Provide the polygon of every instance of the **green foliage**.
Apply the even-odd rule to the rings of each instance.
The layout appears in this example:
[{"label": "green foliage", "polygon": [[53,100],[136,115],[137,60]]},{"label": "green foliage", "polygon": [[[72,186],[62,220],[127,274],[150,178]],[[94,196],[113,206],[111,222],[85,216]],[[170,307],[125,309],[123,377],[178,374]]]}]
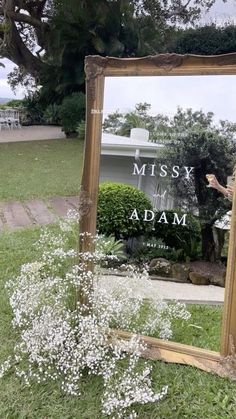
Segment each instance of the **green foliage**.
[{"label": "green foliage", "polygon": [[[15,17],[8,17],[5,4],[2,8],[2,16],[0,16],[0,28],[4,41],[4,54],[18,66],[10,73],[8,80],[14,89],[20,84],[29,90],[33,87],[40,86],[40,93],[44,111],[49,104],[61,103],[65,97],[77,92],[85,92],[84,57],[90,55],[96,55],[122,57],[139,57],[156,54],[161,52],[183,50],[182,46],[178,46],[183,36],[182,31],[175,28],[188,23],[192,24],[198,20],[201,15],[201,11],[211,7],[215,0],[194,0],[189,3],[182,0],[172,0],[171,4],[158,0],[150,0],[146,1],[134,0],[119,1],[115,0],[95,0],[91,2],[72,0],[47,0],[37,7],[37,2],[24,1],[20,2],[21,14],[14,23]],[[227,43],[226,52],[230,52],[234,47],[235,33],[226,28],[223,38],[217,38],[212,48],[213,54],[220,43]],[[207,32],[204,40],[204,34],[199,42],[199,46],[206,44],[211,38]],[[24,15],[28,16],[29,24],[21,19]],[[41,48],[40,54],[32,54],[37,48]],[[197,32],[196,40],[201,36]]]},{"label": "green foliage", "polygon": [[149,112],[151,108],[151,105],[145,102],[143,103],[137,103],[134,110],[126,113],[121,113],[117,111],[107,116],[104,121],[103,126],[104,131],[114,134],[124,136],[130,136],[130,132],[132,128],[143,128],[148,130],[150,135],[150,141],[157,141],[165,139],[168,135],[170,128],[168,125],[168,117],[164,115],[160,114],[153,116],[150,115]]},{"label": "green foliage", "polygon": [[96,250],[100,251],[104,254],[108,256],[114,256],[119,259],[125,259],[124,244],[122,240],[116,240],[114,236],[110,235],[110,236],[99,235],[96,241]]},{"label": "green foliage", "polygon": [[186,258],[195,259],[199,256],[199,246],[201,239],[201,233],[200,224],[198,218],[191,214],[187,214],[186,219],[186,226],[181,224],[173,225],[174,213],[178,214],[179,221],[184,213],[180,211],[176,210],[166,210],[165,213],[168,224],[164,223],[158,223],[158,221],[161,216],[162,212],[156,212],[155,219],[153,235],[158,239],[162,239],[165,243],[169,247],[178,251],[178,260],[185,260]]},{"label": "green foliage", "polygon": [[[191,367],[166,363],[154,360],[151,364],[153,368],[152,380],[157,390],[163,385],[169,384],[168,396],[159,403],[141,406],[137,408],[139,419],[153,419],[161,418],[188,419],[235,419],[236,412],[235,382]],[[26,386],[13,374],[9,374],[0,388],[0,418],[27,418],[31,419],[48,418],[54,419],[59,418],[69,419],[74,418],[83,418],[106,419],[101,410],[100,399],[103,387],[102,381],[97,377],[92,376],[84,379],[81,387],[82,397],[63,397],[57,383],[45,383],[45,387],[34,384],[30,389]],[[17,336],[11,325],[12,316],[5,287],[5,281],[17,275],[22,263],[27,263],[38,256],[39,250],[33,244],[39,237],[39,229],[22,229],[15,232],[1,233],[0,238],[0,252],[1,256],[0,273],[1,282],[0,295],[1,320],[0,327],[0,362],[4,361],[11,351]],[[221,306],[203,306],[196,305],[187,307],[193,316],[187,327],[181,327],[181,321],[177,321],[174,325],[174,341],[219,351],[221,315]]]},{"label": "green foliage", "polygon": [[9,101],[5,104],[8,107],[14,108],[21,107],[23,103],[23,100],[17,99],[13,99]]},{"label": "green foliage", "polygon": [[[207,304],[205,305],[196,305],[188,304],[188,309],[191,314],[191,318],[189,323],[186,328],[180,327],[184,324],[178,319],[174,322],[173,331],[174,329],[173,339],[174,341],[192,345],[207,349],[218,351],[220,350],[220,328],[222,321],[222,305],[211,306]],[[209,336],[211,336],[211,341],[209,341]]]},{"label": "green foliage", "polygon": [[85,121],[83,120],[82,119],[77,128],[78,137],[80,140],[84,140],[85,139],[86,125]]},{"label": "green foliage", "polygon": [[[201,12],[211,7],[215,0],[194,0],[190,2],[182,0],[173,0],[169,2],[161,0],[148,0],[144,1],[136,0],[98,0],[88,1],[68,0],[16,1],[12,2],[20,7],[21,14],[8,17],[8,2],[3,2],[0,15],[0,32],[4,47],[2,55],[13,61],[17,66],[9,75],[8,80],[15,89],[19,84],[28,89],[37,86],[43,86],[40,90],[45,109],[47,105],[54,103],[61,103],[63,98],[73,93],[85,90],[84,63],[85,56],[92,55],[127,57],[152,55],[166,51],[166,46],[170,38],[175,35],[174,28],[188,23],[193,24],[201,17]],[[27,18],[27,24],[25,20],[25,14]],[[33,51],[38,51],[37,55]]]},{"label": "green foliage", "polygon": [[40,95],[39,91],[34,93],[30,94],[24,98],[22,102],[23,106],[26,110],[26,119],[28,124],[31,125],[38,124],[42,124],[43,122],[43,113],[44,111],[42,105],[40,101]]},{"label": "green foliage", "polygon": [[171,165],[175,165],[177,161],[179,166],[187,166],[194,167],[194,171],[189,180],[182,176],[177,179],[173,179],[172,186],[172,192],[180,206],[184,204],[189,211],[198,210],[202,234],[202,256],[207,260],[214,260],[214,246],[212,230],[212,226],[217,218],[229,209],[229,203],[215,190],[211,188],[206,188],[206,173],[214,173],[221,184],[225,185],[227,182],[227,176],[232,174],[235,157],[235,148],[234,137],[236,130],[235,124],[227,121],[222,121],[215,127],[212,113],[205,114],[201,111],[194,111],[191,109],[184,110],[179,108],[176,114],[170,122],[176,133],[174,140],[171,138],[163,156],[165,163]]},{"label": "green foliage", "polygon": [[146,238],[138,243],[134,248],[131,254],[131,258],[135,260],[135,262],[147,263],[151,261],[152,259],[157,258],[165,258],[169,260],[176,261],[178,260],[178,254],[176,254],[175,250],[167,246],[163,239],[157,239],[154,237]]},{"label": "green foliage", "polygon": [[[189,180],[181,172],[179,177],[171,180],[171,194],[175,200],[175,205],[181,207],[185,206],[188,212],[198,211],[202,234],[202,255],[207,260],[214,260],[214,245],[212,227],[215,221],[229,209],[229,203],[215,190],[206,188],[206,173],[214,173],[221,184],[226,185],[227,177],[232,174],[235,157],[235,142],[236,124],[228,121],[219,121],[217,126],[214,121],[214,115],[211,111],[205,114],[202,110],[184,109],[179,108],[173,117],[159,114],[151,117],[148,113],[150,105],[146,103],[136,105],[135,110],[123,115],[117,112],[108,116],[104,123],[104,127],[106,131],[126,136],[134,126],[142,126],[148,129],[150,133],[150,141],[161,141],[166,145],[159,154],[156,163],[164,163],[169,166],[175,166],[177,163],[179,167],[187,166],[195,168]],[[196,253],[195,249],[197,245],[193,244],[193,248],[188,254],[192,255]]]},{"label": "green foliage", "polygon": [[53,139],[51,140],[4,143],[0,143],[0,165],[2,173],[4,173],[4,182],[0,182],[0,201],[7,200],[19,200],[23,201],[35,198],[43,198],[55,196],[68,196],[77,195],[79,190],[82,167],[83,155],[83,141],[79,142],[76,138],[69,141],[65,139]]},{"label": "green foliage", "polygon": [[[122,120],[123,122],[123,114],[117,111],[111,114],[107,114],[109,115],[105,118],[103,125],[103,128],[104,132],[108,132],[117,135],[122,135],[122,132],[120,131],[123,125]],[[129,131],[128,134],[129,136]]]},{"label": "green foliage", "polygon": [[145,222],[141,216],[139,221],[135,220],[130,220],[130,216],[135,208],[139,214],[143,214],[145,209],[151,209],[152,207],[150,201],[143,192],[132,186],[120,183],[102,183],[99,188],[99,193],[97,219],[97,226],[99,233],[107,235],[114,234],[116,239],[134,237],[141,235],[150,230],[150,223]]},{"label": "green foliage", "polygon": [[46,123],[47,124],[60,125],[61,121],[60,116],[60,107],[58,104],[54,103],[49,105],[48,105],[43,114],[43,118]]},{"label": "green foliage", "polygon": [[85,95],[82,93],[73,93],[73,94],[64,98],[60,110],[60,116],[63,130],[67,136],[76,133],[76,128],[77,130],[78,125],[84,117],[85,109]]},{"label": "green foliage", "polygon": [[134,53],[138,46],[137,29],[135,22],[134,10],[134,6],[133,2],[122,2],[103,0],[95,0],[91,2],[72,0],[55,0],[54,5],[54,12],[51,23],[53,30],[48,33],[47,40],[48,47],[45,56],[45,61],[50,64],[50,71],[43,72],[43,91],[44,97],[48,97],[52,100],[51,93],[60,101],[66,96],[79,91],[84,91],[84,59],[86,55],[118,56],[116,57],[128,56]]},{"label": "green foliage", "polygon": [[176,30],[174,35],[171,41],[167,47],[168,52],[173,52],[182,54],[193,53],[191,54],[210,55],[215,55],[220,54],[231,53],[236,51],[236,26],[232,25],[228,25],[223,27],[219,27],[213,24],[201,27],[185,29],[185,30],[182,29]]}]

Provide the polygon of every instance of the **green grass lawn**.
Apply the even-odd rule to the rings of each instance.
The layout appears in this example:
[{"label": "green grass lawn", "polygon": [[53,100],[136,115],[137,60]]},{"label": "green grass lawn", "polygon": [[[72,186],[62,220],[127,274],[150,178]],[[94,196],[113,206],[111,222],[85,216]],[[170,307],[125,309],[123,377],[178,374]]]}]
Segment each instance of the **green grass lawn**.
[{"label": "green grass lawn", "polygon": [[76,139],[58,139],[56,140],[36,141],[28,142],[6,143],[0,144],[0,200],[24,200],[39,197],[41,198],[58,195],[63,196],[74,195],[78,193],[82,166],[83,146],[83,142]]},{"label": "green grass lawn", "polygon": [[[142,406],[138,407],[138,416],[141,419],[236,419],[236,384],[232,382],[187,366],[166,364],[161,361],[152,362],[153,368],[153,383],[157,392],[164,385],[169,384],[169,389],[167,397],[159,403]],[[82,394],[80,398],[64,396],[56,383],[50,383],[43,385],[33,385],[27,389],[14,375],[10,374],[0,382],[0,419],[103,419],[100,409],[100,399],[102,392],[102,381],[96,377],[85,378],[82,387]],[[37,255],[37,249],[31,245],[38,239],[39,229],[22,230],[11,233],[0,234],[0,363],[6,359],[12,349],[16,336],[11,326],[11,313],[4,285],[6,280],[15,276],[21,264],[32,261]],[[206,307],[202,309],[197,306],[192,306],[191,310],[193,314],[192,323],[198,322],[199,326],[208,324],[210,315],[212,321],[219,320],[219,307]],[[200,346],[203,341],[207,344],[214,342],[211,346],[215,347],[215,329],[209,327],[207,332],[202,335],[197,328],[199,335],[194,334],[194,344]],[[175,328],[175,337],[189,342],[189,328],[182,328],[181,335],[176,323]]]},{"label": "green grass lawn", "polygon": [[174,341],[216,351],[220,351],[220,336],[221,330],[222,310],[223,306],[197,305],[187,305],[187,308],[191,314],[190,320],[186,323],[181,322],[180,320],[176,320],[173,325],[173,339]]}]

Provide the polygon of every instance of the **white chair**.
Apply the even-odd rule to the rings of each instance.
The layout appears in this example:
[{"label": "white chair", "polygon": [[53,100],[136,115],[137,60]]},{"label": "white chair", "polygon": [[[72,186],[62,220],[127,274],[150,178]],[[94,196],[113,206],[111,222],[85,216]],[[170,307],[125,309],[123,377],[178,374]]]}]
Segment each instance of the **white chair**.
[{"label": "white chair", "polygon": [[6,129],[10,130],[10,127],[8,122],[6,118],[0,117],[0,132],[2,129]]},{"label": "white chair", "polygon": [[14,111],[14,127],[17,128],[21,128],[20,119],[19,113],[18,111]]}]

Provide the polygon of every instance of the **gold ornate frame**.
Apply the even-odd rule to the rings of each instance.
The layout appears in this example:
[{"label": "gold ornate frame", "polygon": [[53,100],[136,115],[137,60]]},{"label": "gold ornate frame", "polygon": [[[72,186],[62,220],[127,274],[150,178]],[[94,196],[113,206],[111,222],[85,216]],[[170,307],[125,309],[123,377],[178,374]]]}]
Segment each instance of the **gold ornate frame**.
[{"label": "gold ornate frame", "polygon": [[[149,76],[160,75],[164,76],[175,75],[236,75],[236,53],[216,56],[206,56],[163,54],[141,58],[132,58],[122,59],[110,57],[88,56],[85,61],[86,85],[87,90],[86,101],[86,135],[84,161],[80,199],[80,206],[82,213],[80,228],[80,233],[87,233],[96,234],[96,219],[100,161],[103,101],[104,89],[104,80],[106,76]],[[236,342],[236,194],[234,192],[227,270],[223,317],[221,335],[221,346],[220,353],[174,342],[164,341],[156,338],[142,337],[148,346],[144,355],[151,359],[159,359],[168,362],[179,363],[194,366],[206,371],[217,373],[218,375],[236,377],[236,355],[234,349]],[[91,245],[89,238],[80,242],[80,251],[88,250]],[[118,332],[121,337],[128,339],[130,335],[128,332]]]}]

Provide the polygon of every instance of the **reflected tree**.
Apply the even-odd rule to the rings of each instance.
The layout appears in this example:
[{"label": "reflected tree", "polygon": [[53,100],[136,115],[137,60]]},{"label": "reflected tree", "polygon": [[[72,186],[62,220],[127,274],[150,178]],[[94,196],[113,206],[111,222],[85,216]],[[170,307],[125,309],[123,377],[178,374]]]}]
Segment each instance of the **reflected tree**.
[{"label": "reflected tree", "polygon": [[184,110],[179,108],[175,116],[169,122],[172,130],[175,132],[175,136],[170,136],[169,140],[165,149],[164,158],[169,164],[181,166],[190,166],[195,167],[190,182],[183,176],[173,180],[173,189],[179,205],[197,214],[199,218],[201,226],[202,246],[202,257],[210,262],[216,260],[216,255],[213,234],[213,226],[216,220],[220,218],[231,206],[218,192],[211,188],[207,188],[206,174],[213,172],[222,184],[227,184],[227,176],[231,175],[233,170],[235,155],[235,145],[234,141],[236,132],[236,124],[225,121],[220,121],[217,125],[214,121],[214,114],[210,112],[205,114],[201,111],[194,111],[191,109]]},{"label": "reflected tree", "polygon": [[[162,153],[157,156],[157,162],[171,166],[180,166],[180,177],[171,180],[172,188],[171,194],[175,197],[176,205],[184,210],[192,212],[198,216],[201,224],[202,250],[203,258],[212,262],[217,258],[213,235],[213,225],[224,213],[230,209],[230,203],[226,200],[216,191],[207,187],[206,173],[214,173],[221,184],[226,184],[228,176],[232,174],[235,158],[235,150],[236,124],[228,121],[220,121],[216,125],[213,112],[204,113],[200,111],[195,111],[190,108],[185,110],[178,108],[176,114],[172,117],[161,115],[149,116],[150,104],[144,103],[136,105],[135,110],[125,114],[117,113],[108,115],[104,122],[104,131],[129,136],[130,129],[139,126],[150,130],[150,140],[161,142],[165,145]],[[185,166],[194,167],[193,174],[188,181],[181,171]]]}]

